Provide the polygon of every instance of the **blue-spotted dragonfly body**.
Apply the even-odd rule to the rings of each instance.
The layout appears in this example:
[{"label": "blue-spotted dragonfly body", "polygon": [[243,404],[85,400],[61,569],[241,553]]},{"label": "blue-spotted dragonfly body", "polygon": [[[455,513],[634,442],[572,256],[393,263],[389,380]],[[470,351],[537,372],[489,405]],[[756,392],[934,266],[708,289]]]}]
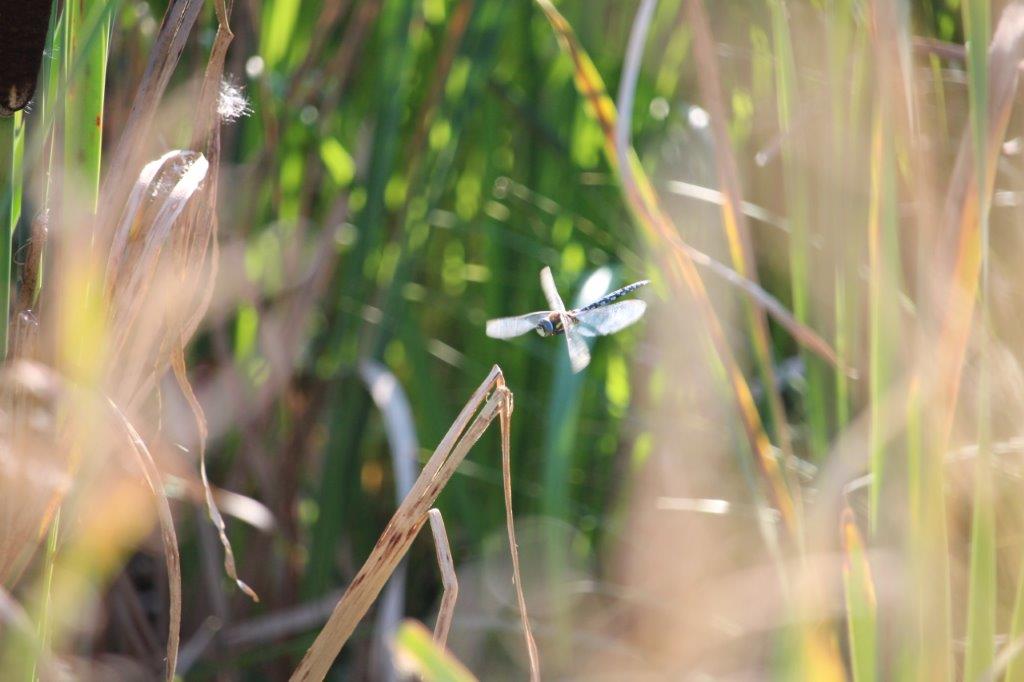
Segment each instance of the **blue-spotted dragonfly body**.
[{"label": "blue-spotted dragonfly body", "polygon": [[602,336],[614,333],[636,322],[646,311],[646,303],[641,300],[616,301],[620,298],[648,284],[650,280],[643,280],[623,287],[588,305],[571,310],[567,310],[555,286],[550,268],[545,267],[540,274],[542,288],[551,310],[533,312],[517,316],[488,320],[486,328],[487,335],[493,338],[508,339],[534,331],[544,337],[564,334],[567,342],[571,365],[574,372],[581,372],[590,363],[590,353],[584,337]]}]

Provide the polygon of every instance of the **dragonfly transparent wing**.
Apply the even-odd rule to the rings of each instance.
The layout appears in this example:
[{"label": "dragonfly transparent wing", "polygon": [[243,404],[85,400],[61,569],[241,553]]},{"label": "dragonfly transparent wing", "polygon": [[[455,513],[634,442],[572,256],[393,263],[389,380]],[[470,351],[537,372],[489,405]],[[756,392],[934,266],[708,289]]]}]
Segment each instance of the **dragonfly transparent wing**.
[{"label": "dragonfly transparent wing", "polygon": [[544,267],[540,274],[540,279],[543,292],[547,300],[553,311],[562,312],[566,310],[563,302],[556,288],[552,273],[549,267]]},{"label": "dragonfly transparent wing", "polygon": [[517,316],[487,320],[486,327],[486,333],[488,337],[503,339],[519,336],[535,329],[542,319],[546,318],[550,313],[546,311],[539,311]]},{"label": "dragonfly transparent wing", "polygon": [[588,366],[591,358],[589,349],[587,343],[584,339],[577,331],[577,327],[569,326],[566,330],[565,335],[568,347],[570,363],[574,373],[578,373]]},{"label": "dragonfly transparent wing", "polygon": [[634,323],[642,317],[646,309],[646,302],[639,300],[630,300],[611,304],[601,307],[575,313],[578,321],[576,328],[581,335],[591,337],[612,334]]},{"label": "dragonfly transparent wing", "polygon": [[550,267],[545,266],[540,273],[540,278],[543,292],[553,311],[558,312],[561,319],[562,327],[565,331],[571,364],[574,372],[582,371],[589,363],[590,359],[589,350],[585,341],[573,331],[574,320],[566,314],[566,309],[556,287]]}]

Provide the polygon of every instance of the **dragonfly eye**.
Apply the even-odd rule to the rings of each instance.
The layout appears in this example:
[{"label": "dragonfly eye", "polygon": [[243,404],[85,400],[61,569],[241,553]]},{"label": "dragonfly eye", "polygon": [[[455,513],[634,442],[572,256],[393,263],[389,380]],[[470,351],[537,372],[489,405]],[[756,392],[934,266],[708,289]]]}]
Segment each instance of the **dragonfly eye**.
[{"label": "dragonfly eye", "polygon": [[551,336],[554,332],[554,326],[552,322],[547,319],[542,319],[538,325],[537,331],[540,336],[544,337]]}]

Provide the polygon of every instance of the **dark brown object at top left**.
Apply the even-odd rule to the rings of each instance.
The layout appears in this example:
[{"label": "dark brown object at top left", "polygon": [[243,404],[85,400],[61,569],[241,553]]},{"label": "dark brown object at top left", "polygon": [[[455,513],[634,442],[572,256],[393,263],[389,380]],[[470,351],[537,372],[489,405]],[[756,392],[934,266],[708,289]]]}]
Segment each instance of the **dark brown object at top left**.
[{"label": "dark brown object at top left", "polygon": [[36,88],[52,6],[51,0],[0,0],[0,115],[9,116],[26,106],[31,100]]}]

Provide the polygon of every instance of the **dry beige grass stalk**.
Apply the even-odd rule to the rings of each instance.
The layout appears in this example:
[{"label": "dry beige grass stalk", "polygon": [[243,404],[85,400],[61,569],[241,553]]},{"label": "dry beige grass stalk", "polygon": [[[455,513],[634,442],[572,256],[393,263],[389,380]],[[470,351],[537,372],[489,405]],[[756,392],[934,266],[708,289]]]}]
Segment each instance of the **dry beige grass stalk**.
[{"label": "dry beige grass stalk", "polygon": [[364,564],[351,583],[325,625],[291,677],[292,681],[323,679],[342,648],[394,571],[428,518],[427,513],[461,462],[494,419],[500,416],[502,443],[506,513],[513,563],[513,574],[530,660],[531,680],[539,680],[539,662],[526,611],[519,572],[518,555],[512,521],[509,444],[512,395],[506,386],[500,368],[495,366],[484,381],[476,390],[431,456],[413,487],[397,510]]},{"label": "dry beige grass stalk", "polygon": [[166,647],[166,658],[165,677],[170,682],[174,679],[180,641],[180,632],[182,609],[182,584],[179,548],[173,518],[160,471],[147,446],[134,427],[111,400],[109,403],[112,413],[123,428],[141,469],[146,482],[156,501],[168,577],[168,635]]},{"label": "dry beige grass stalk", "polygon": [[433,634],[433,641],[441,647],[445,647],[453,617],[458,595],[458,583],[444,522],[439,509],[433,508],[428,511],[429,520],[434,541],[438,564],[442,579],[443,590],[441,602]]}]

